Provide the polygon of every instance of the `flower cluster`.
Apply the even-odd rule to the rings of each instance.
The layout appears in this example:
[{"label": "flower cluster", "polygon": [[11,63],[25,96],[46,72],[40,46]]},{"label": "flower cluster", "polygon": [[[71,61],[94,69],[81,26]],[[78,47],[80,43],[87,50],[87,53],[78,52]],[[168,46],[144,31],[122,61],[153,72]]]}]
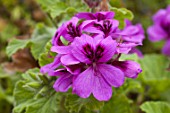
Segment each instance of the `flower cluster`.
[{"label": "flower cluster", "polygon": [[144,33],[142,28],[140,24],[133,25],[128,21],[126,20],[127,26],[122,30],[118,29],[119,21],[114,19],[114,12],[100,12],[96,13],[79,13],[70,20],[66,22],[60,27],[58,29],[55,35],[52,40],[52,45],[51,51],[58,53],[53,62],[42,67],[41,70],[42,73],[48,73],[49,76],[58,76],[58,78],[53,86],[56,91],[65,92],[71,87],[73,92],[83,98],[87,98],[92,94],[97,100],[102,101],[106,101],[110,99],[112,95],[112,86],[116,88],[124,84],[125,77],[132,78],[136,78],[142,71],[139,64],[133,61],[119,61],[119,57],[120,57],[122,53],[128,54],[132,49],[139,45],[142,45],[142,41],[144,38]]},{"label": "flower cluster", "polygon": [[163,39],[167,41],[166,42],[162,50],[162,53],[168,56],[170,56],[170,6],[168,6],[167,9],[160,9],[153,17],[153,19],[154,25],[148,28],[148,31],[149,39],[154,42],[159,41]]}]

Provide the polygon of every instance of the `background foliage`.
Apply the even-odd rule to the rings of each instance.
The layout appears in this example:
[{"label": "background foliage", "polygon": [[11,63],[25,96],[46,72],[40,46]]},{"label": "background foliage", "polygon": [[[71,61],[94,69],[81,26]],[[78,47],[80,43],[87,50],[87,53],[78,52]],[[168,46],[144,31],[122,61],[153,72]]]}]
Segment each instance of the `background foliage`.
[{"label": "background foliage", "polygon": [[[109,102],[100,102],[92,97],[85,99],[79,98],[78,96],[71,94],[71,90],[67,93],[56,93],[52,88],[52,84],[54,83],[55,77],[49,77],[46,75],[42,75],[39,71],[39,67],[51,62],[54,53],[49,52],[51,45],[50,40],[54,34],[57,27],[61,25],[61,23],[71,18],[76,13],[82,11],[90,11],[87,5],[81,0],[13,0],[0,0],[0,64],[0,113],[11,113],[12,111],[15,113],[89,113],[170,113],[170,73],[167,69],[170,63],[168,58],[162,55],[160,51],[164,43],[163,41],[155,43],[151,43],[147,38],[147,33],[144,45],[138,48],[144,53],[144,58],[140,59],[135,55],[123,56],[120,58],[135,60],[141,64],[143,71],[136,80],[127,79],[124,85],[117,89],[113,88],[114,92],[112,98]],[[110,9],[116,12],[115,18],[119,20],[121,24],[119,27],[122,28],[124,24],[123,22],[124,18],[133,19],[133,23],[141,23],[145,29],[152,24],[151,17],[155,12],[161,8],[165,8],[170,2],[170,0],[110,0]]]}]

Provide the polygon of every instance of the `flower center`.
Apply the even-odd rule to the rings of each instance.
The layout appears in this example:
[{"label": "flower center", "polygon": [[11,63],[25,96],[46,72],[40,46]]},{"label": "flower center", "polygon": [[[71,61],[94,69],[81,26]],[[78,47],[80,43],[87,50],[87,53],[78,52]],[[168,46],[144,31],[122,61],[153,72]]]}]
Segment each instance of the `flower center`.
[{"label": "flower center", "polygon": [[106,38],[108,36],[111,30],[112,25],[109,20],[105,20],[104,19],[103,24],[104,25],[96,24],[93,25],[99,29],[104,32]]},{"label": "flower center", "polygon": [[89,44],[87,44],[83,46],[85,56],[88,58],[89,58],[89,61],[90,59],[93,63],[98,61],[103,55],[104,49],[101,45],[98,45],[94,51],[94,48]]},{"label": "flower center", "polygon": [[72,37],[77,37],[81,36],[80,30],[79,26],[74,27],[72,23],[71,23],[67,25],[67,30],[68,34]]}]

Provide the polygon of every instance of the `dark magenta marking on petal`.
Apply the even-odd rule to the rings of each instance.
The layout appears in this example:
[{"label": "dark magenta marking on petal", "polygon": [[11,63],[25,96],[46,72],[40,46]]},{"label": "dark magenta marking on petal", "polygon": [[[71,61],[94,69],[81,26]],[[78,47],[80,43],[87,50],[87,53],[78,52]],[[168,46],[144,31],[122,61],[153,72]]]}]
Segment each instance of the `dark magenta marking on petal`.
[{"label": "dark magenta marking on petal", "polygon": [[94,59],[94,50],[91,45],[87,44],[83,46],[83,47],[86,57],[90,59],[90,60]]},{"label": "dark magenta marking on petal", "polygon": [[73,26],[73,24],[71,23],[67,25],[67,29],[69,29],[67,31],[70,36],[72,37],[76,37],[81,36],[80,30],[79,26]]},{"label": "dark magenta marking on petal", "polygon": [[95,52],[95,59],[98,60],[103,56],[104,48],[100,45],[98,45]]},{"label": "dark magenta marking on petal", "polygon": [[108,36],[111,30],[112,25],[110,21],[108,20],[104,20],[103,23],[103,25],[97,24],[95,22],[94,27],[95,27],[104,32],[106,38]]},{"label": "dark magenta marking on petal", "polygon": [[83,46],[84,53],[88,59],[89,58],[92,62],[97,62],[103,55],[104,49],[105,48],[100,45],[97,45],[96,49],[94,50],[92,46],[89,44],[87,44]]}]

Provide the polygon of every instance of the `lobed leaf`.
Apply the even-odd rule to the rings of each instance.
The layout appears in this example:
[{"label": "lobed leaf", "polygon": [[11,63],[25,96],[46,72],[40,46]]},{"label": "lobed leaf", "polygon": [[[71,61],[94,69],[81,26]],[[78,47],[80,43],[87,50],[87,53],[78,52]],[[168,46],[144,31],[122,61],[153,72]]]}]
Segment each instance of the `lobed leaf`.
[{"label": "lobed leaf", "polygon": [[125,19],[132,20],[134,17],[133,13],[129,10],[125,8],[119,8],[111,7],[110,10],[114,12],[115,12],[115,14],[114,18],[118,20],[119,20],[119,28],[122,28],[120,29],[124,28],[125,24]]},{"label": "lobed leaf", "polygon": [[29,40],[25,40],[13,39],[8,45],[6,49],[6,52],[8,56],[10,56],[15,53],[20,49],[25,49],[23,48],[27,47],[28,43],[29,45]]},{"label": "lobed leaf", "polygon": [[170,104],[165,102],[160,102],[156,101],[158,102],[146,102],[139,107],[143,110],[141,111],[144,111],[146,113],[170,113]]},{"label": "lobed leaf", "polygon": [[53,82],[49,79],[43,75],[42,76],[39,72],[39,69],[35,68],[35,69],[30,70],[25,74],[21,75],[23,76],[23,80],[18,81],[18,82],[15,87],[14,91],[15,105],[13,111],[15,113],[53,113],[57,113],[57,112],[59,109],[59,101],[60,95],[53,90],[52,87]]},{"label": "lobed leaf", "polygon": [[104,106],[104,102],[100,102],[98,101],[93,97],[92,96],[88,98],[81,98],[76,95],[71,94],[67,96],[65,101],[65,105],[67,109],[70,113],[75,113],[73,112],[78,113],[82,113],[82,108],[83,108],[85,109],[84,113],[87,109],[87,111],[98,111]]}]

